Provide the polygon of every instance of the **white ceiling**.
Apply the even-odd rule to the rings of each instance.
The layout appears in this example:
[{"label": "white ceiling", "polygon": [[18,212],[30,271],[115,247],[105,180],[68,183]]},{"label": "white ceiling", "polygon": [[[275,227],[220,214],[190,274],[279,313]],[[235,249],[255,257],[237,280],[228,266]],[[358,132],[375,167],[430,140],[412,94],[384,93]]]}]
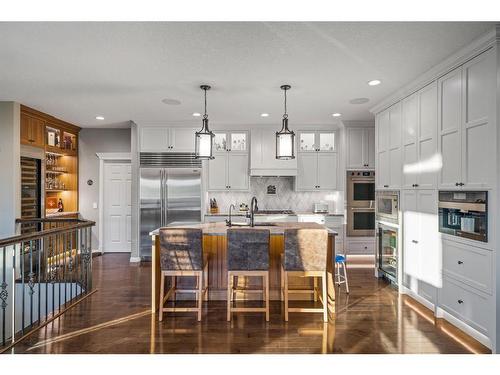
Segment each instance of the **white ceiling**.
[{"label": "white ceiling", "polygon": [[[130,120],[140,123],[200,124],[200,119],[192,117],[192,112],[202,112],[202,93],[198,86],[203,83],[214,85],[208,96],[208,107],[211,124],[249,124],[260,123],[279,124],[283,110],[280,84],[287,83],[293,85],[289,95],[290,124],[332,124],[332,112],[342,112],[342,120],[371,120],[370,107],[493,27],[493,23],[454,22],[420,23],[333,22],[329,23],[245,23],[241,22],[187,23],[162,22],[158,23],[0,23],[0,100],[14,100],[85,127],[105,127],[125,125]],[[349,105],[349,99],[366,96],[371,101],[361,105]],[[181,105],[166,105],[161,102],[165,98],[181,100]],[[366,82],[376,78],[384,82],[372,88]],[[104,115],[105,121],[94,120],[96,115]],[[268,118],[260,118],[262,112],[271,113]]]}]

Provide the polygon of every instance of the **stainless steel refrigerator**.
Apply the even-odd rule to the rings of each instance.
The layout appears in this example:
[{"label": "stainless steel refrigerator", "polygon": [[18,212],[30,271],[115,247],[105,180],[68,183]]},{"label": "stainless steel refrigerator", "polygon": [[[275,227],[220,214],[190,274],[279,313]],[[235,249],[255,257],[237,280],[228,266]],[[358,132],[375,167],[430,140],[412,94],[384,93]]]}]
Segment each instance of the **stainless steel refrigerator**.
[{"label": "stainless steel refrigerator", "polygon": [[151,258],[151,251],[152,241],[149,233],[155,229],[166,226],[173,226],[201,222],[201,168],[197,167],[186,168],[174,167],[164,168],[141,166],[140,173],[140,253],[141,259],[147,260]]}]

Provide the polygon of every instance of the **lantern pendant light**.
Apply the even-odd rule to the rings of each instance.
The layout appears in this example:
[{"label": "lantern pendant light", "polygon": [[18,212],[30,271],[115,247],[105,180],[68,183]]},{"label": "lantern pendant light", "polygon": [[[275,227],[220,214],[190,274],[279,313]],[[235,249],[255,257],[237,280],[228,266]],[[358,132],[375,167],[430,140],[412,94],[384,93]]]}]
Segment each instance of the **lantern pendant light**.
[{"label": "lantern pendant light", "polygon": [[287,99],[287,91],[292,87],[289,85],[283,85],[280,87],[284,92],[284,114],[282,120],[282,127],[280,131],[276,133],[276,159],[287,160],[295,158],[294,152],[295,144],[295,133],[288,129]]},{"label": "lantern pendant light", "polygon": [[212,87],[208,85],[201,85],[200,87],[204,92],[204,101],[205,109],[202,122],[202,129],[195,133],[195,158],[198,159],[209,160],[214,159],[213,152],[213,145],[214,133],[210,131],[208,126],[207,103],[207,98],[206,100],[207,91]]}]

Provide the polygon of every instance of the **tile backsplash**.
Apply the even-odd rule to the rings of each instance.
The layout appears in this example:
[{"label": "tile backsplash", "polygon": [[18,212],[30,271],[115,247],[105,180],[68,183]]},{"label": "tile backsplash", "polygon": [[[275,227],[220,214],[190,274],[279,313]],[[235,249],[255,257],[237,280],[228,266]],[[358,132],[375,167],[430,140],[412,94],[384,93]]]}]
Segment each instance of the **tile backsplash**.
[{"label": "tile backsplash", "polygon": [[[343,212],[343,191],[294,192],[294,177],[250,177],[250,191],[246,192],[227,191],[217,192],[207,192],[207,198],[216,198],[220,213],[227,212],[230,204],[235,204],[238,209],[240,203],[250,204],[251,199],[253,196],[257,197],[259,209],[289,209],[298,212],[312,212],[314,203],[323,202],[328,203],[330,212]],[[276,187],[276,195],[267,194],[269,185]],[[271,186],[269,190],[274,190]]]}]

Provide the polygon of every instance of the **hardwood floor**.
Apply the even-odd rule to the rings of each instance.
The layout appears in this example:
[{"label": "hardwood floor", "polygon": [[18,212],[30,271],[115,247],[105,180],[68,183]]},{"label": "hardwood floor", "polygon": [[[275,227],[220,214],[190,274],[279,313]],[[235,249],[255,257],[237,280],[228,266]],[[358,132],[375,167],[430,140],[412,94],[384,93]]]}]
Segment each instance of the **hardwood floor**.
[{"label": "hardwood floor", "polygon": [[210,301],[205,304],[202,323],[197,323],[196,314],[167,314],[161,323],[150,314],[150,264],[130,264],[127,254],[109,254],[94,259],[94,285],[99,291],[31,337],[20,343],[14,348],[13,353],[489,353],[488,349],[444,321],[435,322],[431,312],[413,300],[397,294],[386,282],[373,278],[373,268],[348,268],[351,293],[347,296],[342,288],[337,295],[337,312],[335,321],[324,325],[320,314],[290,314],[290,322],[284,323],[280,302],[272,302],[270,322],[266,324],[264,314],[235,314],[231,323],[226,322],[225,301]]}]

